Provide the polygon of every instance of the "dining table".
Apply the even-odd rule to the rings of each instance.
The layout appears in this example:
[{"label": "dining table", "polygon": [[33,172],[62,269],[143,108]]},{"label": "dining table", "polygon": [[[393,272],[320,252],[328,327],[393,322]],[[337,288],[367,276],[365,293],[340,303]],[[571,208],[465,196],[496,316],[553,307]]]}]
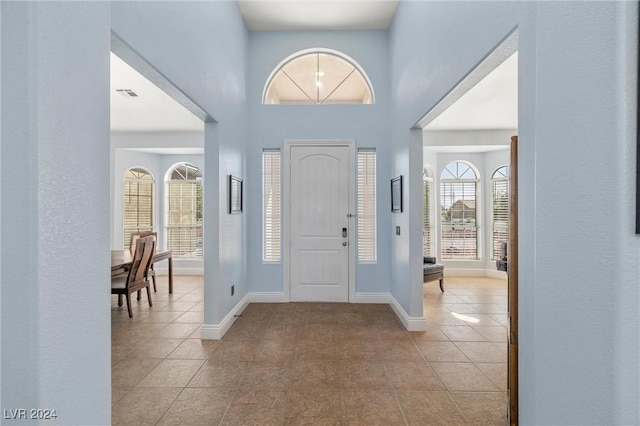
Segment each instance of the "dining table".
[{"label": "dining table", "polygon": [[[132,256],[130,250],[111,250],[111,276],[117,276],[129,270],[132,263]],[[173,293],[173,281],[172,258],[172,251],[156,251],[152,259],[152,264],[166,260],[168,261],[168,285],[169,293]]]}]

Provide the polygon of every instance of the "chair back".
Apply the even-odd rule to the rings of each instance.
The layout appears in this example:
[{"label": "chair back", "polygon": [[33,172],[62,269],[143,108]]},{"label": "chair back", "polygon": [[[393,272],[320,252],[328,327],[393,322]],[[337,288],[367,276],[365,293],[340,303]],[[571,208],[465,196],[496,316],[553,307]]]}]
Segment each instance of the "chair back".
[{"label": "chair back", "polygon": [[157,232],[151,231],[142,231],[138,232],[135,232],[131,234],[130,245],[129,250],[132,255],[134,253],[136,249],[136,245],[139,239],[151,236],[153,236],[155,241],[157,241]]},{"label": "chair back", "polygon": [[146,236],[148,237],[139,238],[136,245],[134,254],[133,255],[132,264],[127,280],[127,286],[130,286],[131,284],[145,280],[155,251],[155,236]]}]

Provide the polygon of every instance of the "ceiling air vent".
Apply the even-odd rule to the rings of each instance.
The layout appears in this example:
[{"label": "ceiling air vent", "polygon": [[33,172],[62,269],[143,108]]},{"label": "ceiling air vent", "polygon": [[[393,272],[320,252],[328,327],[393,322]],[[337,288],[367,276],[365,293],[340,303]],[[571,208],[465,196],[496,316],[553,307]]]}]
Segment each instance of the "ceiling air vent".
[{"label": "ceiling air vent", "polygon": [[132,90],[130,89],[116,89],[116,93],[117,92],[121,95],[126,98],[133,98],[138,97],[138,94]]}]

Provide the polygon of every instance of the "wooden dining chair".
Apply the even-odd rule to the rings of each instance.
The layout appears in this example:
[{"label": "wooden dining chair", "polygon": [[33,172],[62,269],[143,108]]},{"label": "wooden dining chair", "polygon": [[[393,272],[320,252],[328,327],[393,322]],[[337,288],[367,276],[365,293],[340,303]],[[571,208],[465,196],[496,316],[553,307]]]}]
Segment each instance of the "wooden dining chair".
[{"label": "wooden dining chair", "polygon": [[152,306],[152,301],[150,289],[150,283],[148,279],[148,272],[155,249],[156,242],[152,236],[138,239],[132,258],[132,265],[126,277],[118,276],[112,278],[111,289],[111,294],[118,294],[118,306],[122,306],[122,296],[124,295],[126,299],[129,317],[133,317],[130,294],[146,288],[148,297],[149,306]]},{"label": "wooden dining chair", "polygon": [[[135,232],[131,234],[130,244],[129,251],[133,254],[135,250],[137,242],[139,239],[147,237],[152,236],[157,246],[157,232],[151,231],[138,231],[140,232]],[[148,273],[152,280],[154,292],[157,292],[155,271],[154,270],[153,264],[152,262]],[[138,293],[138,300],[140,300],[140,293]]]}]

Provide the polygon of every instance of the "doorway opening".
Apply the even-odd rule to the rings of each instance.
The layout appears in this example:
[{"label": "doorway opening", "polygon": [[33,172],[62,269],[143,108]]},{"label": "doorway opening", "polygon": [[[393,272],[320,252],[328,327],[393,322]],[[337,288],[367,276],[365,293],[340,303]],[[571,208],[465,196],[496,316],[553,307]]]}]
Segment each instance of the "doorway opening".
[{"label": "doorway opening", "polygon": [[[445,294],[431,290],[427,284],[423,285],[425,317],[432,318],[429,310],[435,297],[449,310],[430,324],[456,320],[479,336],[479,340],[494,344],[486,345],[490,353],[494,345],[508,353],[494,366],[506,376],[505,401],[510,424],[518,424],[517,335],[517,191],[518,73],[517,30],[514,30],[472,70],[417,123],[416,128],[423,129],[423,220],[424,256],[434,256],[445,266]],[[507,258],[508,273],[496,266]],[[480,370],[488,365],[478,364]]]}]

